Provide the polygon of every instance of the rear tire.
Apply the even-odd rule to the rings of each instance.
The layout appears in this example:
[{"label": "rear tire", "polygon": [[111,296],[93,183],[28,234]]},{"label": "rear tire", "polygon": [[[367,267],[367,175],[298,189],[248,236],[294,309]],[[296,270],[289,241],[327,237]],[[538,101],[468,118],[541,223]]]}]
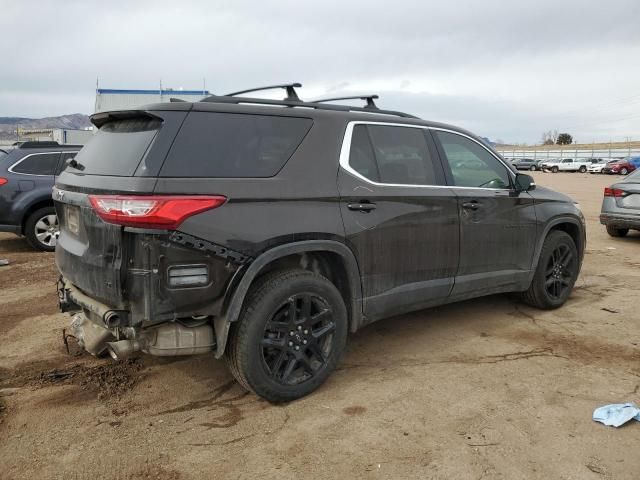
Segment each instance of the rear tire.
[{"label": "rear tire", "polygon": [[529,289],[521,294],[522,301],[537,308],[544,309],[554,309],[563,305],[569,296],[577,279],[579,268],[578,250],[572,238],[566,232],[557,230],[549,233],[544,242],[533,279]]},{"label": "rear tire", "polygon": [[273,403],[295,400],[312,392],[322,384],[335,368],[343,352],[347,337],[347,311],[341,295],[334,285],[325,277],[305,270],[281,270],[264,275],[249,292],[239,320],[232,325],[225,356],[232,374],[243,387]]},{"label": "rear tire", "polygon": [[59,234],[59,226],[55,208],[51,206],[41,208],[32,213],[27,219],[25,223],[25,229],[24,234],[28,243],[36,250],[47,251],[54,251]]},{"label": "rear tire", "polygon": [[619,228],[612,225],[606,225],[606,230],[609,235],[613,237],[623,237],[627,235],[630,229],[626,228]]}]

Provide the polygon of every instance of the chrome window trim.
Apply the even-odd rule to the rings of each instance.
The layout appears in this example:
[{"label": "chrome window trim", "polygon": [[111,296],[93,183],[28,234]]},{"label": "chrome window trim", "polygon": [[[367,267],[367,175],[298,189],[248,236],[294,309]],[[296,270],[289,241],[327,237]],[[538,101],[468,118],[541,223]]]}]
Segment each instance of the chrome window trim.
[{"label": "chrome window trim", "polygon": [[31,173],[15,172],[13,169],[21,163],[30,157],[34,156],[52,154],[57,154],[61,155],[63,153],[74,153],[78,154],[79,150],[77,151],[55,151],[41,152],[29,154],[23,157],[14,163],[8,168],[8,172],[18,175],[36,176],[41,177],[46,177],[50,176],[55,175],[55,173],[50,175],[46,174],[35,174]]},{"label": "chrome window trim", "polygon": [[487,190],[503,192],[512,189],[504,189],[481,187],[470,187],[451,185],[431,185],[409,184],[396,184],[376,182],[367,178],[352,168],[349,163],[350,150],[352,140],[353,130],[356,125],[377,125],[399,127],[444,131],[465,137],[481,146],[502,164],[506,169],[511,180],[515,182],[515,176],[511,170],[501,158],[497,156],[485,145],[468,135],[457,131],[440,127],[435,127],[388,122],[360,121],[350,121],[347,125],[341,148],[339,159],[339,164],[341,168],[350,174],[370,184],[377,186],[414,188],[439,188],[454,189],[477,190]]}]

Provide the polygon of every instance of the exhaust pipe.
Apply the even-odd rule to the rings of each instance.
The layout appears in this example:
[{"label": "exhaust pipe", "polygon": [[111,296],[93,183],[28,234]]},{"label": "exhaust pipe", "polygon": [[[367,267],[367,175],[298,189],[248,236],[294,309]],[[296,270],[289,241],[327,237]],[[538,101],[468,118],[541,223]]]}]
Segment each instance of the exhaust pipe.
[{"label": "exhaust pipe", "polygon": [[76,314],[71,321],[70,328],[79,345],[91,354],[95,356],[100,356],[104,351],[109,340],[115,340],[111,332],[107,329],[93,322],[82,314]]},{"label": "exhaust pipe", "polygon": [[121,340],[114,342],[107,342],[106,344],[108,353],[112,358],[113,360],[118,361],[125,359],[133,353],[141,350],[141,346],[139,341],[135,340]]},{"label": "exhaust pipe", "polygon": [[[135,329],[131,327],[119,330],[128,338],[117,340],[111,330],[95,323],[89,318],[82,314],[76,314],[71,323],[71,329],[79,344],[91,354],[98,356],[106,351],[114,361],[123,360],[134,353],[140,351],[157,356],[172,356],[191,355],[207,353],[216,347],[214,327],[204,319],[197,319],[189,321],[172,322],[145,330]],[[110,323],[119,323],[120,318],[115,314],[109,317]]]}]

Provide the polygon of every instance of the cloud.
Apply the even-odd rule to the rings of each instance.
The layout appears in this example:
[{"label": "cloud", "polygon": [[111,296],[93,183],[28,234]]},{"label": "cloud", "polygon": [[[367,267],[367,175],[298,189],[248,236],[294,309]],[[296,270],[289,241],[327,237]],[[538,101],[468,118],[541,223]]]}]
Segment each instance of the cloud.
[{"label": "cloud", "polygon": [[640,1],[612,0],[605,5],[573,1],[504,2],[499,0],[435,2],[411,1],[308,2],[280,1],[111,1],[66,1],[62,9],[59,1],[22,1],[3,6],[0,28],[6,45],[0,77],[0,115],[41,116],[92,110],[96,77],[104,88],[152,88],[160,84],[176,88],[200,88],[205,77],[208,89],[220,94],[261,84],[302,81],[305,98],[346,93],[381,93],[381,104],[389,108],[402,109],[434,120],[449,121],[466,126],[480,134],[516,141],[537,142],[543,129],[567,128],[579,138],[609,139],[635,135],[636,113],[640,98],[636,86],[640,68],[640,33],[636,20],[640,15]]}]

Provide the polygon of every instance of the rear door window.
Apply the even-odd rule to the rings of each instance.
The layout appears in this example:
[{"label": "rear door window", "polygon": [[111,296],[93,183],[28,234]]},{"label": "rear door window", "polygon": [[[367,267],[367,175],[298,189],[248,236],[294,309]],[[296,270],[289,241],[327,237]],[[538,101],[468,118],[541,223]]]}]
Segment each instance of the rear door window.
[{"label": "rear door window", "polygon": [[354,125],[349,160],[349,165],[355,172],[373,182],[398,185],[443,185],[442,169],[435,163],[427,142],[427,133],[424,129],[411,127],[368,124],[368,125]]},{"label": "rear door window", "polygon": [[368,125],[368,127],[382,183],[413,185],[438,185],[434,165],[428,147],[423,129],[418,128],[395,126]]},{"label": "rear door window", "polygon": [[132,118],[113,120],[104,124],[75,157],[77,162],[83,167],[81,173],[90,175],[132,176],[151,145],[161,126],[161,120],[142,116]]},{"label": "rear door window", "polygon": [[17,173],[33,175],[54,175],[60,155],[59,151],[54,153],[41,153],[31,154],[25,157],[17,163],[11,168],[11,171]]},{"label": "rear door window", "polygon": [[191,112],[187,117],[174,142],[160,173],[161,177],[212,177],[223,178],[270,177],[276,175],[296,150],[311,127],[313,120],[306,118],[260,115],[199,112]]},{"label": "rear door window", "polygon": [[379,182],[380,178],[377,165],[367,129],[366,125],[355,125],[352,134],[352,141],[349,156],[349,164],[351,168],[364,177],[375,182]]}]

